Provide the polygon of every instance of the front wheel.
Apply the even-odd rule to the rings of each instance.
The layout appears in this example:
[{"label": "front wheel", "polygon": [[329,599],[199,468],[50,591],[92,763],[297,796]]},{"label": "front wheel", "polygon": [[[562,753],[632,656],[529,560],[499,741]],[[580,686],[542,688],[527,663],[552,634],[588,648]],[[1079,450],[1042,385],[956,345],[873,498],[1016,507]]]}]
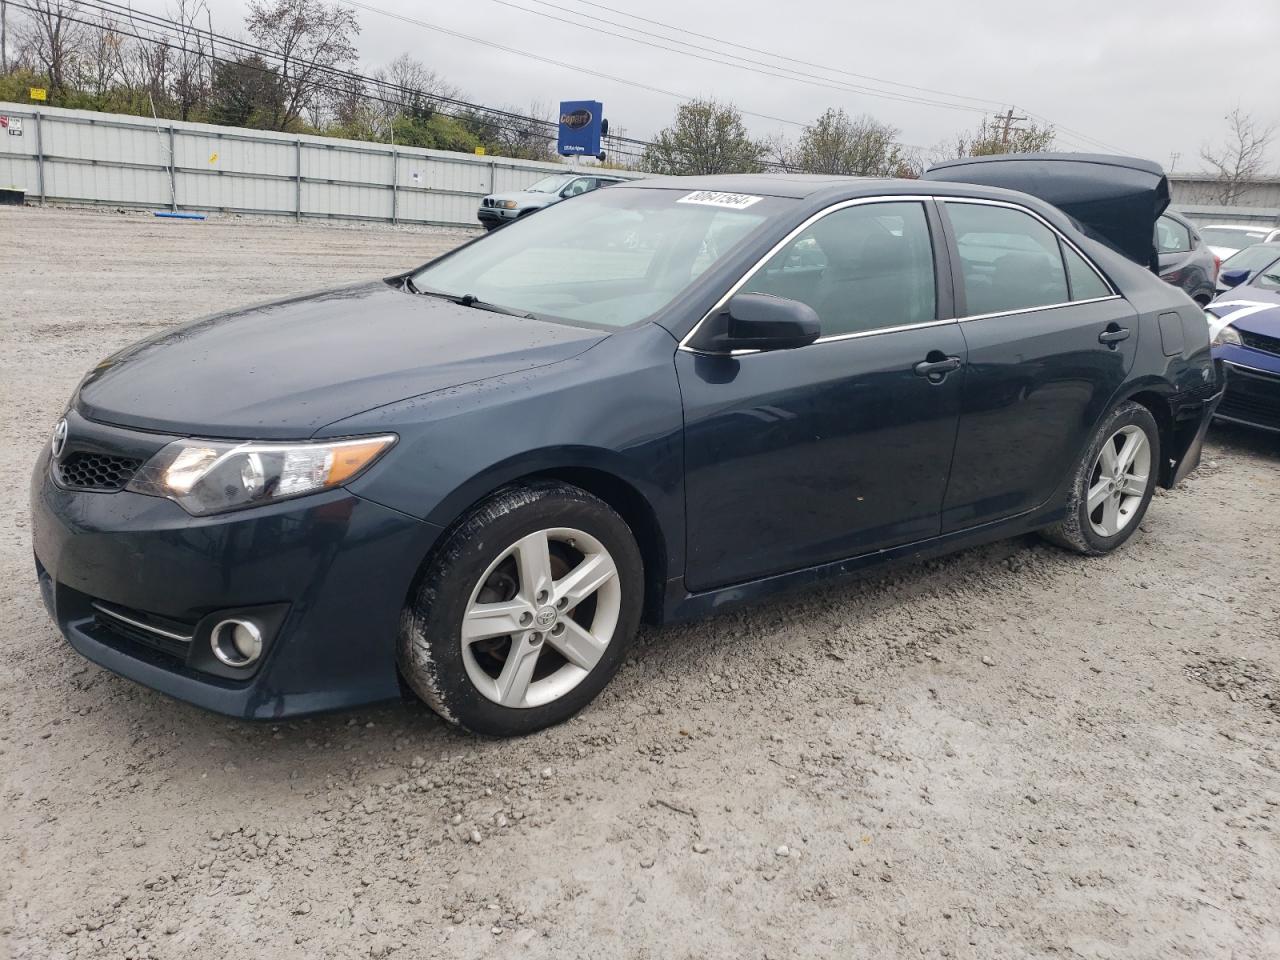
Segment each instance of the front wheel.
[{"label": "front wheel", "polygon": [[1144,516],[1154,492],[1160,456],[1160,441],[1158,427],[1150,411],[1139,403],[1129,401],[1119,405],[1104,421],[1074,471],[1067,516],[1058,524],[1044,531],[1045,538],[1061,546],[1086,555],[1100,555],[1111,552],[1131,537]]},{"label": "front wheel", "polygon": [[639,623],[643,594],[643,569],[639,550],[627,525],[607,504],[578,488],[546,480],[500,491],[473,511],[452,533],[427,568],[402,620],[399,648],[400,669],[411,687],[444,719],[478,733],[503,737],[528,733],[570,718],[600,692],[617,670]]}]

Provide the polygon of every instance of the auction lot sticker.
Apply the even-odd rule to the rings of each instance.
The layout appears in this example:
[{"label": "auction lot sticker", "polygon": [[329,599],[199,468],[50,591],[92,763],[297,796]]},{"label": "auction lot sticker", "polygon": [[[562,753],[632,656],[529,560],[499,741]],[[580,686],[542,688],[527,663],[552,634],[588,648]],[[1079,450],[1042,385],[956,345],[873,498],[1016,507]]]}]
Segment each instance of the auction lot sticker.
[{"label": "auction lot sticker", "polygon": [[695,191],[677,200],[676,202],[706,205],[736,209],[744,209],[759,201],[762,197],[732,193],[711,191]]}]

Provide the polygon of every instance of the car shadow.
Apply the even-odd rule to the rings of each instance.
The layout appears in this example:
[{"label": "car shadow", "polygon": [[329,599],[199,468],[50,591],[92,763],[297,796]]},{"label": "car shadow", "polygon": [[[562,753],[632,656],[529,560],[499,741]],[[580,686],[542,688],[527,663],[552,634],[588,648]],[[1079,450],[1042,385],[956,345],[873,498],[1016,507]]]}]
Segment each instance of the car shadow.
[{"label": "car shadow", "polygon": [[1215,448],[1222,448],[1222,452],[1228,454],[1242,454],[1266,458],[1275,461],[1280,459],[1280,434],[1243,425],[1215,420],[1207,436],[1208,444],[1205,453],[1206,457],[1212,457]]}]

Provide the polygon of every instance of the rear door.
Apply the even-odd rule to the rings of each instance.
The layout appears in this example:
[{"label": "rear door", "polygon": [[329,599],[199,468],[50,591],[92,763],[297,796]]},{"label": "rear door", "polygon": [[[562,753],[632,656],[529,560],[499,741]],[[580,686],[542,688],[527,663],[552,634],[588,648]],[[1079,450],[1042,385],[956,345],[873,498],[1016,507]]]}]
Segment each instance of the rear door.
[{"label": "rear door", "polygon": [[940,202],[947,227],[961,324],[968,352],[954,460],[941,518],[944,533],[1026,513],[1049,499],[1072,467],[1095,426],[1123,382],[1136,354],[1138,327],[1136,313],[1099,272],[1072,244],[1030,210],[1002,201],[950,199]]}]

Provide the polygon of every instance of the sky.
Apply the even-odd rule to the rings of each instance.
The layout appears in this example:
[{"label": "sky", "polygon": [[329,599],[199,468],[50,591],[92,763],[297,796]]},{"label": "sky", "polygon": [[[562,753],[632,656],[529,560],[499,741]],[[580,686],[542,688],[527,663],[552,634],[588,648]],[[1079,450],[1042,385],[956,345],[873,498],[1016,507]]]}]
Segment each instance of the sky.
[{"label": "sky", "polygon": [[[466,0],[359,0],[361,68],[366,71],[408,52],[461,88],[471,101],[526,109],[536,100],[553,111],[560,99],[600,99],[614,131],[645,140],[671,121],[681,96],[709,96],[736,104],[754,135],[794,137],[829,106],[872,116],[899,129],[902,141],[927,150],[980,123],[984,113],[1004,110],[1056,125],[1059,148],[1139,155],[1179,171],[1202,170],[1201,147],[1220,143],[1227,136],[1226,114],[1237,106],[1278,130],[1268,156],[1271,174],[1280,174],[1280,0],[1235,0],[1228,13],[1198,0],[968,0],[903,0],[871,4],[847,0]],[[239,35],[244,13],[243,0],[208,0],[217,32]],[[543,62],[371,11],[372,7],[562,63]],[[636,42],[676,48],[698,57],[754,60],[748,71]],[[136,8],[161,12],[161,0],[136,0]]]}]

